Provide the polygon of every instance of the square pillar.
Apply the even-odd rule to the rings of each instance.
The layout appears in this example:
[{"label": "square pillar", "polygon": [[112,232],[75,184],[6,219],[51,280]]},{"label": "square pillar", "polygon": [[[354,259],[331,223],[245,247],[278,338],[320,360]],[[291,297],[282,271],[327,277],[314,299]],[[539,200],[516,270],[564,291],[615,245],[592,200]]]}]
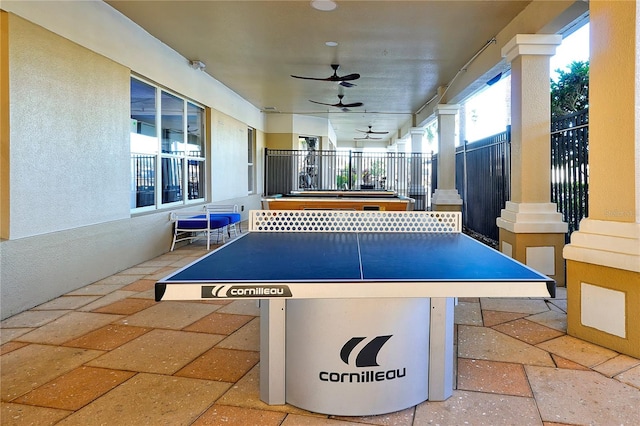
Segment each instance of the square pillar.
[{"label": "square pillar", "polygon": [[438,146],[438,154],[437,187],[432,198],[432,210],[455,211],[462,211],[462,200],[456,188],[455,183],[456,168],[455,161],[455,127],[456,119],[459,109],[459,105],[455,104],[439,104],[434,109],[434,113],[438,120],[438,131],[439,135]]},{"label": "square pillar", "polygon": [[620,2],[591,0],[590,5],[590,40],[589,185],[589,216],[580,222],[579,230],[572,233],[570,243],[563,249],[567,265],[567,330],[570,335],[636,358],[640,357],[640,247],[640,2]]},{"label": "square pillar", "polygon": [[502,56],[511,63],[511,114],[512,118],[511,167],[511,200],[507,202],[496,223],[499,228],[500,251],[556,280],[558,285],[565,286],[565,269],[562,253],[568,228],[555,204],[551,202],[550,95],[550,80],[549,69],[550,59],[562,38],[558,35],[538,35],[518,34],[502,48]]},{"label": "square pillar", "polygon": [[415,200],[414,210],[426,210],[426,189],[423,181],[422,164],[421,159],[423,138],[425,133],[425,129],[421,127],[413,127],[410,129],[411,143],[411,151],[412,153],[410,171],[410,184],[408,192],[409,197]]}]

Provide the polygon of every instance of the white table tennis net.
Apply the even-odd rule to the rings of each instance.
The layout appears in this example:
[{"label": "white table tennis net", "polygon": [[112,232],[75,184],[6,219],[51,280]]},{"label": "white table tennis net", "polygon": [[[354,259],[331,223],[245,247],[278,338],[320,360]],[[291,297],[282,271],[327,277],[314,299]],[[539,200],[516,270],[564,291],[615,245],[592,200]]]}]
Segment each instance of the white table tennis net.
[{"label": "white table tennis net", "polygon": [[461,212],[433,211],[374,211],[330,210],[251,210],[249,214],[249,230],[253,232],[391,232],[398,233],[402,232],[411,233],[460,233],[462,228]]}]

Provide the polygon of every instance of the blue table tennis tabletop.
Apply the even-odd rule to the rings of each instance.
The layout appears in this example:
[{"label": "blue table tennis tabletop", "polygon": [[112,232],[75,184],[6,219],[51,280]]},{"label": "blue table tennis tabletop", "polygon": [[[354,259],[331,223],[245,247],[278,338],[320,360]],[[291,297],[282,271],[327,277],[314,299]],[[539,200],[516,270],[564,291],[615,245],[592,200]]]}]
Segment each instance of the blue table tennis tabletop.
[{"label": "blue table tennis tabletop", "polygon": [[[178,294],[184,289],[184,299],[239,296],[256,298],[285,297],[339,297],[362,293],[363,286],[372,288],[374,297],[392,297],[395,284],[398,297],[436,296],[459,297],[473,295],[473,286],[490,283],[496,288],[486,296],[509,295],[501,292],[509,285],[538,285],[535,295],[540,296],[542,283],[546,287],[547,297],[555,297],[555,282],[548,277],[462,233],[437,233],[347,232],[343,233],[291,232],[249,232],[161,280],[156,285],[156,301],[183,299]],[[248,288],[256,291],[228,292],[232,288]],[[326,288],[333,289],[335,294],[321,291]],[[255,288],[272,289],[261,292]],[[285,288],[284,293],[273,290]],[[359,289],[349,291],[353,285]],[[456,286],[465,289],[457,292]],[[168,286],[172,290],[166,295]]]}]

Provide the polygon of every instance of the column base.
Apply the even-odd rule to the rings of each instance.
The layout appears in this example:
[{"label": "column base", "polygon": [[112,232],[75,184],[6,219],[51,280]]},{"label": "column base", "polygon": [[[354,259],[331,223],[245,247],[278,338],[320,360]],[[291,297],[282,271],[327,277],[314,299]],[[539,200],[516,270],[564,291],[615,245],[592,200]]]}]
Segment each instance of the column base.
[{"label": "column base", "polygon": [[565,247],[563,255],[567,261],[567,289],[568,309],[567,316],[568,334],[573,336],[636,358],[640,358],[640,328],[634,326],[640,322],[640,224],[583,219],[580,224],[580,230],[573,233],[571,237],[571,243]]},{"label": "column base", "polygon": [[640,321],[640,280],[639,273],[597,265],[567,260],[567,333],[572,336],[595,344],[640,359],[640,328],[636,326]]},{"label": "column base", "polygon": [[431,205],[432,203],[432,210],[437,211],[462,211],[462,207],[463,201],[460,196],[456,189],[449,190],[451,189],[444,190],[440,189],[436,189],[432,198]]},{"label": "column base", "polygon": [[555,280],[558,286],[565,286],[565,265],[562,253],[565,243],[565,237],[568,230],[568,225],[562,221],[562,215],[556,211],[556,203],[520,203],[508,202],[496,222],[499,229],[499,250],[503,253],[550,277]]}]

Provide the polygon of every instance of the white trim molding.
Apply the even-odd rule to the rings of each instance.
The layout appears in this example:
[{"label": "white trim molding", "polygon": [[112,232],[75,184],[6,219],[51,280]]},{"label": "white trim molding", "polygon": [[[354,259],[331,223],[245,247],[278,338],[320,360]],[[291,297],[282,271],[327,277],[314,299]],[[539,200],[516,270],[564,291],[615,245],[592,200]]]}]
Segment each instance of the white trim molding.
[{"label": "white trim molding", "polygon": [[504,209],[501,210],[501,216],[495,220],[498,227],[514,233],[564,233],[568,232],[568,227],[567,223],[563,222],[562,214],[557,211],[556,203],[518,203],[507,201]]},{"label": "white trim molding", "polygon": [[434,107],[434,114],[435,116],[442,115],[454,115],[458,113],[460,108],[460,104],[439,104]]},{"label": "white trim molding", "polygon": [[640,223],[634,223],[593,220],[586,218],[581,221],[579,229],[571,234],[571,243],[564,247],[563,256],[566,260],[570,260],[598,265],[636,272],[640,272]]},{"label": "white trim molding", "polygon": [[508,41],[501,50],[501,55],[506,58],[506,62],[511,62],[517,57],[523,55],[538,55],[553,56],[556,51],[556,47],[562,43],[562,36],[557,34],[518,34]]},{"label": "white trim molding", "polygon": [[432,205],[462,205],[463,201],[460,196],[456,189],[436,189],[433,196],[431,201]]}]

